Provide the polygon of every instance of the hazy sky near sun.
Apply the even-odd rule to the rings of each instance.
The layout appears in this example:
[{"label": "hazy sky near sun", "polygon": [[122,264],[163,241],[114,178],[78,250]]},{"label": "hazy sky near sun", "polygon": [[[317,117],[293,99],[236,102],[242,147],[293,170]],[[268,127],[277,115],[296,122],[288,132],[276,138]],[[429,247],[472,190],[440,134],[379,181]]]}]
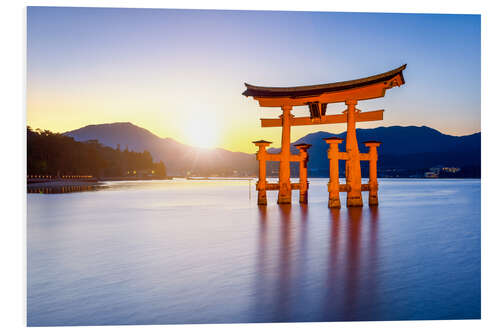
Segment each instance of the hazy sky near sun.
[{"label": "hazy sky near sun", "polygon": [[[27,122],[31,127],[63,132],[91,124],[118,122],[130,122],[147,129],[161,137],[170,137],[187,144],[209,144],[235,151],[256,152],[251,140],[268,139],[279,145],[281,128],[261,128],[259,118],[279,116],[279,109],[259,107],[257,101],[243,96],[244,82],[268,86],[290,86],[326,83],[354,79],[385,72],[406,63],[405,85],[388,90],[385,97],[359,103],[358,108],[365,111],[385,108],[384,121],[359,123],[358,128],[398,125],[425,125],[453,135],[471,134],[480,130],[480,15],[464,15],[297,12],[93,8],[29,7],[27,22]],[[292,127],[292,141],[312,132],[322,130],[339,133],[345,130],[345,124]],[[329,113],[342,111],[346,105],[329,105]],[[305,108],[293,108],[294,115],[305,115]]]}]

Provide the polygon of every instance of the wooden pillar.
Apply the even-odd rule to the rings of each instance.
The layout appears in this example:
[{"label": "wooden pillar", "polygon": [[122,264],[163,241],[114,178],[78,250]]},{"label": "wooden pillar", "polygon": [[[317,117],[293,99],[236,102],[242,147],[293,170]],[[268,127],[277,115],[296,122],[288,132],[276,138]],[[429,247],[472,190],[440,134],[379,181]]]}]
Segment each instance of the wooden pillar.
[{"label": "wooden pillar", "polygon": [[355,107],[358,102],[355,100],[346,100],[347,110],[347,126],[346,147],[346,151],[348,155],[348,159],[346,161],[346,183],[348,188],[347,195],[347,207],[363,206],[361,191],[361,177],[360,158],[358,145],[356,135],[356,116],[357,112]]},{"label": "wooden pillar", "polygon": [[377,147],[380,146],[381,142],[375,141],[364,141],[365,146],[369,148],[369,183],[370,187],[369,196],[369,206],[378,206],[378,191],[377,168],[377,162],[378,158]]},{"label": "wooden pillar", "polygon": [[330,138],[326,138],[324,139],[329,145],[328,155],[330,167],[330,171],[329,173],[330,177],[328,185],[329,198],[328,205],[329,208],[341,208],[339,193],[339,152],[338,145],[343,141],[341,138],[333,137]]},{"label": "wooden pillar", "polygon": [[256,188],[258,192],[258,205],[267,205],[266,186],[267,183],[266,178],[266,147],[270,145],[272,142],[261,140],[252,142],[259,148],[256,154],[256,158],[259,162],[259,178],[257,183]]},{"label": "wooden pillar", "polygon": [[292,107],[288,105],[282,106],[283,114],[280,116],[282,120],[282,137],[280,159],[279,186],[278,199],[277,204],[291,204],[291,193],[290,170],[290,141],[291,119],[291,111]]},{"label": "wooden pillar", "polygon": [[299,202],[304,204],[308,202],[308,189],[309,185],[307,177],[307,171],[308,155],[307,150],[312,146],[309,144],[296,144],[295,146],[299,149],[300,153],[299,170],[300,192],[300,197]]}]

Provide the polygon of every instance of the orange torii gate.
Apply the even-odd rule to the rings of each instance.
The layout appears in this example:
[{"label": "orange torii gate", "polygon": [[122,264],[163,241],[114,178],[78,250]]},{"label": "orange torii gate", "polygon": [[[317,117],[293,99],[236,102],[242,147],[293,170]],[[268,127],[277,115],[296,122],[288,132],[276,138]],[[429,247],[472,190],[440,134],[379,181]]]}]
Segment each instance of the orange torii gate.
[{"label": "orange torii gate", "polygon": [[[403,71],[406,65],[381,74],[360,79],[319,85],[291,87],[266,87],[256,86],[245,83],[246,89],[242,94],[247,97],[251,96],[258,101],[261,107],[280,107],[283,112],[279,118],[273,119],[261,119],[261,127],[282,127],[281,150],[280,154],[273,154],[267,153],[266,148],[271,142],[260,140],[253,143],[259,147],[257,154],[259,162],[259,179],[256,186],[258,191],[258,205],[267,205],[266,190],[278,190],[278,204],[291,204],[291,190],[300,190],[300,203],[306,203],[308,186],[307,175],[308,145],[303,144],[296,147],[301,151],[298,155],[290,154],[290,136],[291,126],[347,123],[346,152],[338,152],[338,146],[343,139],[333,138],[325,139],[330,146],[328,156],[330,160],[330,181],[328,185],[329,197],[329,207],[340,207],[339,192],[347,192],[347,206],[363,206],[361,191],[369,191],[369,205],[378,205],[378,191],[376,161],[379,142],[371,141],[364,144],[370,148],[370,153],[363,154],[359,152],[356,134],[356,122],[383,120],[383,110],[362,112],[356,108],[358,101],[383,97],[387,89],[404,84]],[[266,161],[280,161],[279,183],[268,183],[266,179]],[[370,161],[370,179],[369,184],[361,184],[361,160]],[[328,103],[345,103],[347,108],[342,114],[330,115],[326,114]],[[290,180],[290,162],[300,162],[300,182],[292,184]],[[296,117],[291,114],[292,107],[308,105],[310,113],[310,117]],[[338,160],[346,160],[346,184],[339,184],[338,173]]]}]

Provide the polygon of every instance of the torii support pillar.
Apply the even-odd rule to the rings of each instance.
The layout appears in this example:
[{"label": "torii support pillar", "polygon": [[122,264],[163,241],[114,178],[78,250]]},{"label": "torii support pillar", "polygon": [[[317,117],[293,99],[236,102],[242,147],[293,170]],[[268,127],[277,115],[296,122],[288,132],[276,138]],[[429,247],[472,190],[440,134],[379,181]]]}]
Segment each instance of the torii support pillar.
[{"label": "torii support pillar", "polygon": [[282,126],[282,134],[280,160],[279,175],[279,179],[278,204],[291,204],[292,191],[291,187],[290,174],[290,163],[291,159],[290,146],[290,141],[291,119],[292,117],[291,112],[292,106],[288,105],[284,105],[281,107],[283,112],[281,116]]},{"label": "torii support pillar", "polygon": [[270,145],[272,142],[262,140],[252,142],[258,147],[258,151],[255,158],[259,161],[259,179],[256,185],[258,193],[258,205],[267,205],[266,187],[267,183],[266,178],[266,147]]},{"label": "torii support pillar", "polygon": [[329,198],[328,205],[329,208],[340,208],[341,206],[339,194],[339,158],[340,156],[338,146],[343,140],[340,138],[334,137],[329,138],[325,138],[326,143],[329,144],[328,156],[330,163],[330,177],[328,185]]},{"label": "torii support pillar", "polygon": [[361,177],[360,156],[356,134],[356,117],[359,112],[355,107],[358,101],[352,100],[348,100],[345,102],[348,108],[346,109],[347,116],[346,150],[348,157],[346,160],[346,183],[348,188],[347,197],[347,207],[363,207],[363,202],[361,192]]},{"label": "torii support pillar", "polygon": [[296,144],[295,147],[299,149],[299,156],[300,160],[299,164],[300,196],[299,202],[304,204],[308,203],[308,190],[309,184],[307,178],[307,172],[308,154],[307,150],[312,146],[309,144]]},{"label": "torii support pillar", "polygon": [[377,162],[378,158],[377,147],[380,146],[381,142],[375,141],[367,141],[363,143],[369,148],[369,154],[368,152],[369,158],[369,206],[378,206],[378,191],[377,168]]}]

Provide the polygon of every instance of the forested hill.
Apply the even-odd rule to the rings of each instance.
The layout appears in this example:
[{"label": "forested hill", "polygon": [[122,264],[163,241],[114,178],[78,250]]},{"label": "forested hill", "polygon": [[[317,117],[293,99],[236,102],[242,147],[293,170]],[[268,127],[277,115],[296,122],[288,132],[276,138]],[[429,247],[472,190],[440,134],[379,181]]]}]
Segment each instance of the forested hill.
[{"label": "forested hill", "polygon": [[80,142],[68,136],[46,130],[32,130],[28,125],[27,130],[27,175],[91,175],[95,177],[117,177],[142,174],[152,174],[156,177],[161,178],[166,176],[166,167],[162,161],[155,163],[149,151],[138,152],[116,149],[104,146],[96,140]]}]

